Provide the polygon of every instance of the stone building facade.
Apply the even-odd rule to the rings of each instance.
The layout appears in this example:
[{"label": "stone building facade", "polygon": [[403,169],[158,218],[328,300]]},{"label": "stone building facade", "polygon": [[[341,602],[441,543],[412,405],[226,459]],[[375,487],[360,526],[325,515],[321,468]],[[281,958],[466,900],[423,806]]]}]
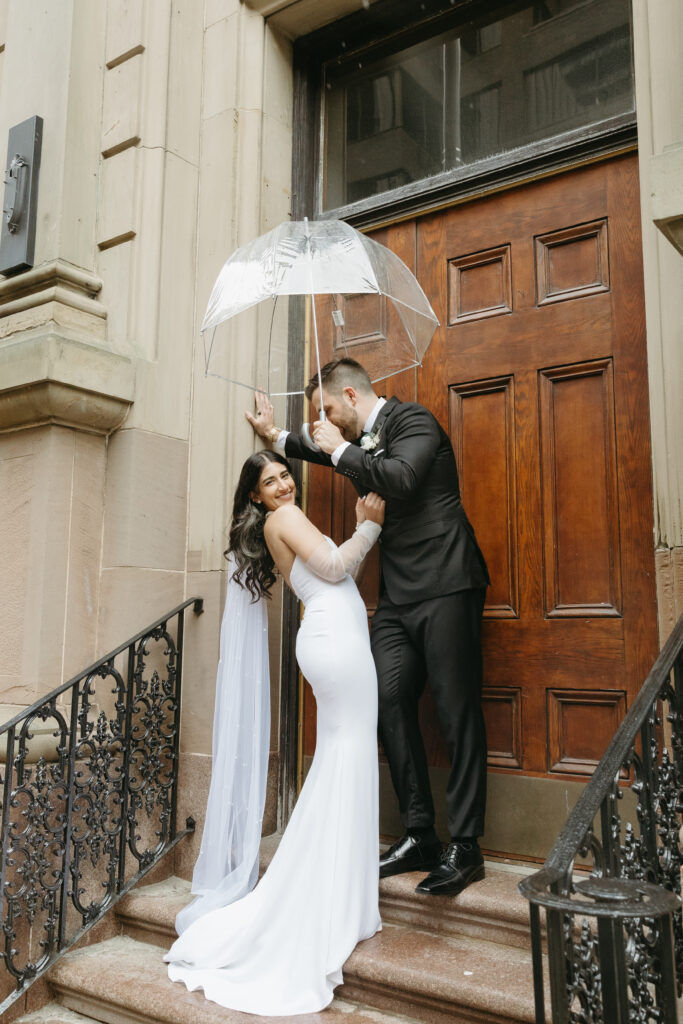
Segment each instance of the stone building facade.
[{"label": "stone building facade", "polygon": [[[38,113],[44,122],[34,267],[0,282],[0,623],[0,717],[30,703],[188,596],[203,595],[206,613],[188,627],[182,727],[181,811],[203,807],[210,768],[211,732],[219,627],[225,588],[225,534],[238,470],[255,441],[243,415],[244,400],[205,374],[199,327],[211,288],[224,259],[238,246],[291,216],[292,160],[303,130],[295,117],[293,51],[295,39],[370,6],[357,0],[0,0],[0,138],[6,139],[10,127]],[[677,0],[633,0],[633,18],[653,466],[655,536],[660,640],[683,611],[683,73],[683,10]],[[277,823],[282,604],[277,596],[270,608],[273,694],[272,769],[267,814],[269,830]]]}]

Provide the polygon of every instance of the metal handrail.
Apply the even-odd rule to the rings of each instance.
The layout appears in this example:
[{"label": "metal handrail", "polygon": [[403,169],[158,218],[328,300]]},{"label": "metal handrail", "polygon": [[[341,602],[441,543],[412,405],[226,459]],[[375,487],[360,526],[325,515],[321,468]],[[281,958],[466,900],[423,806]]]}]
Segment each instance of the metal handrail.
[{"label": "metal handrail", "polygon": [[115,658],[130,646],[149,634],[158,627],[165,624],[181,611],[192,605],[196,616],[203,613],[203,598],[191,598],[180,604],[100,659],[92,664],[64,683],[55,688],[45,696],[38,699],[34,704],[19,712],[16,716],[0,726],[0,735],[32,713],[38,710],[42,704],[56,698],[69,689],[77,682],[98,669],[100,665]]},{"label": "metal handrail", "polygon": [[[0,823],[1,827],[0,894],[2,909],[0,948],[0,1016],[168,852],[195,827],[191,817],[179,831],[177,825],[178,762],[185,609],[192,605],[195,615],[203,613],[203,599],[191,597],[0,726],[0,736],[4,737],[4,762],[0,751]],[[126,665],[117,666],[117,658],[127,653]],[[38,733],[37,723],[52,726]]]},{"label": "metal handrail", "polygon": [[[683,922],[680,902],[682,853],[680,835],[683,802],[683,615],[679,620],[553,846],[542,868],[519,884],[519,892],[529,900],[537,1024],[546,1024],[541,907],[545,910],[551,1011],[554,1024],[676,1021],[676,994],[683,991]],[[630,788],[636,799],[636,821],[624,821],[618,807],[625,788]],[[592,877],[582,881],[572,873],[577,857],[587,858]],[[663,742],[665,720],[671,728],[667,743]]]}]

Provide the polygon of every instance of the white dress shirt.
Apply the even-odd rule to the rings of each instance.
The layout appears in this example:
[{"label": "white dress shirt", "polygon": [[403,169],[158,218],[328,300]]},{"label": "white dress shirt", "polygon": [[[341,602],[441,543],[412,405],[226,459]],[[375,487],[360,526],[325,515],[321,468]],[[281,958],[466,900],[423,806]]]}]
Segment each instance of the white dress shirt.
[{"label": "white dress shirt", "polygon": [[[382,407],[386,402],[386,398],[380,397],[377,401],[366,421],[363,430],[365,432],[370,432]],[[273,448],[281,454],[285,455],[285,441],[290,431],[285,430],[281,430],[276,441],[275,440]],[[331,457],[332,464],[336,467],[343,452],[350,443],[346,441],[341,444],[332,452]]]}]

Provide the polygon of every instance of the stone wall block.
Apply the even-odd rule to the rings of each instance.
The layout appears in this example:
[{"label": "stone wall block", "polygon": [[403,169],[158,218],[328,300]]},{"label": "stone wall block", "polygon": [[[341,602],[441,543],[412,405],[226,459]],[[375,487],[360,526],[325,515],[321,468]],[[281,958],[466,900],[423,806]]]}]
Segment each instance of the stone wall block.
[{"label": "stone wall block", "polygon": [[9,0],[0,0],[0,46],[4,46],[6,43],[7,23],[9,4]]},{"label": "stone wall block", "polygon": [[222,552],[225,547],[225,532],[230,506],[234,468],[233,446],[238,448],[241,463],[253,446],[250,429],[237,409],[242,396],[236,393],[237,389],[216,378],[205,377],[203,349],[199,331],[211,290],[222,265],[235,247],[234,205],[233,198],[235,167],[235,127],[234,110],[228,110],[203,121],[197,230],[199,240],[196,272],[195,355],[189,495],[189,549],[196,551],[201,569],[222,569]]},{"label": "stone wall block", "polygon": [[[99,154],[99,138],[102,110],[102,78],[104,71],[105,8],[101,3],[91,4],[74,3],[69,62],[63,58],[61,75],[66,77],[68,84],[67,110],[65,132],[62,137],[64,172],[62,196],[57,208],[61,219],[58,255],[64,260],[89,270],[93,267],[95,255]],[[39,15],[29,13],[28,18],[32,28],[44,19],[44,8]],[[43,184],[42,161],[40,189]],[[44,135],[49,129],[47,119]],[[61,13],[57,4],[56,15]]]},{"label": "stone wall block", "polygon": [[[261,110],[239,110],[236,145],[240,163],[238,172],[240,183],[252,180],[260,184],[262,172],[262,161],[267,158],[267,154],[261,152],[262,125],[263,119]],[[237,205],[236,215],[237,237],[239,246],[246,243],[261,233],[261,189],[248,190],[240,189],[240,200]]]},{"label": "stone wall block", "polygon": [[68,570],[66,594],[66,621],[62,676],[66,680],[95,660],[97,644],[97,615],[98,611],[106,454],[106,442],[103,438],[77,431],[74,435],[74,464],[72,480],[70,530],[68,544]]},{"label": "stone wall block", "polygon": [[[234,488],[236,461],[241,464],[248,453],[253,450],[253,441],[246,432],[251,430],[246,421],[237,434],[232,434],[226,420],[226,407],[236,403],[235,390],[218,378],[204,378],[203,368],[196,366],[190,463],[190,478],[188,502],[188,549],[193,551],[203,570],[216,570],[223,567],[223,551],[226,546],[226,529],[231,506],[230,497]],[[240,458],[233,454],[234,448],[240,453]]]},{"label": "stone wall block", "polygon": [[167,149],[196,166],[199,162],[204,33],[202,28],[204,0],[186,0],[182,5],[174,5],[172,10],[168,88]]},{"label": "stone wall block", "polygon": [[185,613],[188,617],[186,630],[181,721],[181,751],[211,754],[217,669],[219,660],[220,630],[224,606],[227,581],[227,565],[224,561],[225,569],[208,572],[193,572],[187,574],[186,592],[188,596],[201,596],[204,600],[204,613],[196,619],[192,612]]},{"label": "stone wall block", "polygon": [[292,139],[291,130],[280,122],[272,118],[263,116],[263,163],[262,168],[261,231],[266,232],[291,217],[291,176],[283,170],[291,167],[292,153]]},{"label": "stone wall block", "polygon": [[78,545],[79,537],[72,537],[72,496],[75,459],[73,431],[58,427],[44,427],[3,436],[0,445],[0,497],[3,558],[0,573],[6,599],[0,620],[0,696],[5,703],[29,704],[63,682],[63,656],[70,540]]},{"label": "stone wall block", "polygon": [[132,252],[136,242],[135,237],[97,252],[96,270],[104,282],[102,294],[103,301],[107,306],[108,313],[107,322],[107,341],[110,346],[120,352],[130,355],[136,354],[137,349],[129,329],[129,305]]},{"label": "stone wall block", "polygon": [[60,257],[80,267],[91,269],[94,256],[99,130],[101,106],[105,9],[102,4],[84,4],[64,0],[59,4],[42,5],[39,15],[30,4],[12,3],[7,10],[7,25],[4,37],[2,103],[0,107],[0,138],[6,139],[9,127],[37,114],[44,119],[35,257],[35,266]]},{"label": "stone wall block", "polygon": [[[31,544],[39,549],[32,553],[29,577],[34,586],[43,580],[38,605],[40,619],[37,647],[39,654],[35,684],[35,698],[48,692],[63,681],[63,654],[68,582],[69,546],[72,510],[71,503],[75,464],[75,432],[69,429],[47,427],[41,449],[41,476],[36,481],[41,492],[33,495],[32,500],[40,510],[43,526],[42,551],[36,532],[32,531]],[[42,565],[36,564],[40,557]]]},{"label": "stone wall block", "polygon": [[238,77],[237,105],[241,110],[256,111],[263,111],[264,59],[264,45],[265,27],[263,17],[243,6],[240,12],[238,47],[240,73]]},{"label": "stone wall block", "polygon": [[130,318],[129,327],[140,355],[149,360],[157,359],[158,352],[159,281],[163,222],[165,151],[160,148],[141,148],[137,149],[138,160],[135,196],[136,243],[132,250],[132,269],[129,300],[130,306]]},{"label": "stone wall block", "polygon": [[292,45],[290,41],[278,33],[270,29],[266,23],[264,46],[264,70],[263,107],[264,115],[277,121],[291,130],[293,114],[293,94]]},{"label": "stone wall block", "polygon": [[211,25],[205,32],[202,116],[206,120],[224,111],[234,108],[237,102],[238,27],[240,15],[236,13]]},{"label": "stone wall block", "polygon": [[143,33],[145,0],[107,0],[106,6],[107,12],[107,22],[105,59],[108,65],[118,60],[141,46]]},{"label": "stone wall block", "polygon": [[660,645],[663,646],[683,612],[683,547],[673,548],[659,548],[655,554],[655,558],[657,585],[657,598],[660,641]]},{"label": "stone wall block", "polygon": [[[683,410],[680,396],[683,308],[683,260],[669,240],[659,233],[652,220],[672,196],[671,189],[678,190],[681,184],[675,177],[667,183],[653,177],[653,168],[662,158],[668,164],[667,148],[683,142],[683,94],[680,88],[680,47],[683,36],[683,9],[677,0],[664,0],[659,4],[650,4],[643,0],[634,0],[633,6],[635,79],[638,116],[638,140],[643,254],[654,494],[655,544],[660,549],[675,549],[683,546],[683,446],[679,443],[683,432]],[[667,633],[663,626],[660,632],[662,639]]]},{"label": "stone wall block", "polygon": [[[0,138],[6,140],[9,127],[37,114],[42,117],[46,126],[42,144],[35,259],[36,264],[59,257],[61,204],[64,175],[64,135],[66,128],[68,92],[68,77],[65,73],[65,54],[70,54],[72,29],[73,3],[69,0],[58,8],[53,5],[42,9],[40,19],[26,18],[26,4],[10,4],[7,17],[6,46],[3,57],[2,103],[0,107]],[[41,74],[26,74],[26,67],[41,67]],[[9,87],[12,82],[22,82],[22,88]]]},{"label": "stone wall block", "polygon": [[680,56],[683,45],[683,12],[676,0],[663,0],[658,4],[646,4],[651,55],[655,56],[650,65],[650,88],[652,96],[658,99],[651,106],[653,125],[653,139],[655,152],[660,152],[670,145],[683,142],[683,97],[680,85],[680,76],[674,72],[680,70]]},{"label": "stone wall block", "polygon": [[235,234],[233,192],[234,186],[236,150],[235,115],[232,109],[204,121],[202,128],[202,147],[200,169],[201,188],[199,194],[197,227],[199,240],[197,264],[197,304],[196,329],[200,327],[213,285],[223,264],[235,247]]},{"label": "stone wall block", "polygon": [[181,752],[179,764],[179,786],[177,810],[177,820],[180,828],[190,816],[195,822],[195,833],[182,841],[175,847],[173,854],[174,862],[173,873],[180,878],[191,879],[195,863],[199,854],[211,777],[212,761],[211,754]]},{"label": "stone wall block", "polygon": [[187,461],[187,443],[165,436],[135,429],[125,429],[114,434],[109,442],[106,491],[106,514],[103,547],[103,565],[108,568],[130,566],[184,571],[185,563]]},{"label": "stone wall block", "polygon": [[168,0],[147,0],[145,7],[145,20],[143,32],[144,54],[141,118],[141,133],[142,145],[146,147],[164,147],[166,143],[166,133],[169,91],[168,86],[172,3]]},{"label": "stone wall block", "polygon": [[98,656],[102,656],[122,643],[184,600],[184,573],[135,567],[115,567],[102,570],[98,634]]},{"label": "stone wall block", "polygon": [[5,701],[23,701],[29,703],[33,693],[32,687],[25,684],[26,668],[23,655],[31,653],[30,634],[37,624],[26,613],[30,611],[31,585],[29,578],[31,526],[34,514],[32,498],[36,491],[37,463],[39,457],[35,449],[35,439],[23,434],[4,439],[0,449],[0,518],[3,556],[0,560],[0,587],[3,597],[0,625],[0,694]]},{"label": "stone wall block", "polygon": [[222,20],[239,11],[242,4],[242,0],[205,0],[204,5],[204,27],[207,29],[217,21]]},{"label": "stone wall block", "polygon": [[[156,360],[138,364],[137,401],[126,424],[187,440],[189,436],[190,388],[194,344],[199,343],[194,330],[194,268],[195,264],[198,173],[194,166],[171,153],[165,153],[164,195],[158,274],[158,309],[147,308],[139,313],[138,329],[151,333],[152,317],[156,317]],[[144,243],[147,238],[146,231],[136,243]],[[143,315],[147,328],[139,327]],[[150,257],[150,262],[157,254],[156,247]],[[138,297],[142,302],[145,297],[141,292]]]},{"label": "stone wall block", "polygon": [[140,109],[142,69],[145,56],[138,54],[105,72],[102,120],[102,151],[106,154],[125,145],[140,141]]},{"label": "stone wall block", "polygon": [[136,233],[136,176],[138,172],[138,149],[131,147],[104,160],[102,166],[102,183],[97,235],[99,248],[106,248],[118,242],[132,238]]}]

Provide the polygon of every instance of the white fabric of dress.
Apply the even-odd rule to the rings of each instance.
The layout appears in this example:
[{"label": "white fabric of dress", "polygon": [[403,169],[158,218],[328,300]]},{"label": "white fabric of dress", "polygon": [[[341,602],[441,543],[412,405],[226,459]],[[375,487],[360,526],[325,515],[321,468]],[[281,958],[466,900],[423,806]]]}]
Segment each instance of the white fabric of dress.
[{"label": "white fabric of dress", "polygon": [[[369,641],[365,606],[350,575],[341,575],[338,550],[328,538],[331,561],[318,551],[308,564],[295,557],[289,583],[306,608],[296,641],[297,662],[314,692],[317,704],[317,744],[312,764],[289,823],[270,866],[254,890],[236,902],[204,914],[184,931],[166,956],[170,979],[183,982],[190,990],[203,989],[206,998],[238,1011],[273,1016],[319,1012],[332,1001],[334,987],[342,982],[342,967],[358,942],[368,938],[381,928],[378,904],[379,839],[378,834],[377,679]],[[347,545],[371,539],[373,524],[364,524]],[[364,554],[380,530],[376,527],[371,541],[361,544]],[[310,565],[335,579],[322,579]],[[356,566],[345,559],[347,570]]]}]

